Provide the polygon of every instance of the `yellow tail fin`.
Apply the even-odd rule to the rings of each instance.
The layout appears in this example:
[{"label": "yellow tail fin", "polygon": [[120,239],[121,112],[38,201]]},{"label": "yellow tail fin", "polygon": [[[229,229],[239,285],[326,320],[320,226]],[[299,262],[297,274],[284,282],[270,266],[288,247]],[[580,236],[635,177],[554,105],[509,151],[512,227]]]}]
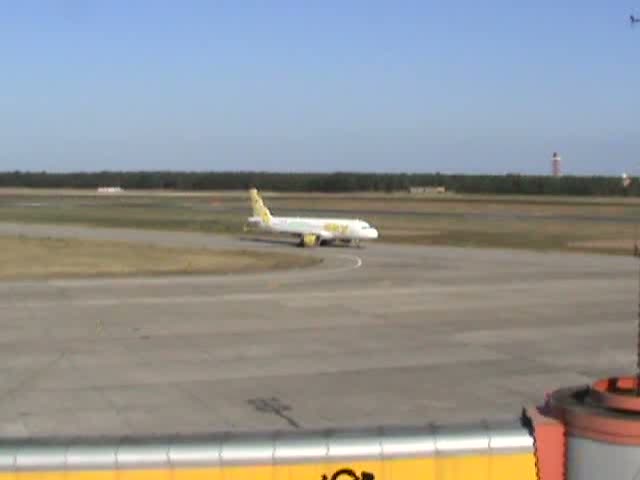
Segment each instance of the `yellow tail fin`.
[{"label": "yellow tail fin", "polygon": [[269,224],[271,221],[271,214],[268,208],[264,205],[263,201],[258,192],[255,188],[249,190],[253,211],[253,215],[260,218],[264,223]]}]

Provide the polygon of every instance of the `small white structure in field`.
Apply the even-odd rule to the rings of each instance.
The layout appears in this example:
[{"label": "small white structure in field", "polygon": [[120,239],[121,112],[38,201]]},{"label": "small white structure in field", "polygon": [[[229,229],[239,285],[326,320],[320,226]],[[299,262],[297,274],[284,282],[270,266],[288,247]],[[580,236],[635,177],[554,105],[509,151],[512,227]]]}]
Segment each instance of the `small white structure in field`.
[{"label": "small white structure in field", "polygon": [[120,187],[98,187],[97,191],[99,192],[97,193],[118,193],[123,191],[124,190]]},{"label": "small white structure in field", "polygon": [[409,188],[409,193],[414,194],[434,194],[432,193],[439,194],[446,193],[446,188],[443,186],[414,186]]}]

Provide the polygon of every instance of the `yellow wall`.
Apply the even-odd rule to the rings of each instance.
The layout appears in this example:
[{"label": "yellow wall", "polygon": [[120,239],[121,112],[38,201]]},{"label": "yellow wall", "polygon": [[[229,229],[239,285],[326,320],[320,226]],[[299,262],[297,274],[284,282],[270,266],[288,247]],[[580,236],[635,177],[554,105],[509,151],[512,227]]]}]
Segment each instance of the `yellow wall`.
[{"label": "yellow wall", "polygon": [[[269,466],[235,466],[222,469],[211,468],[163,470],[147,470],[43,472],[0,472],[0,480],[322,480],[324,475],[331,480],[334,473],[343,468],[352,469],[360,478],[362,471],[371,472],[376,480],[537,480],[533,453],[515,454],[466,456],[442,456],[419,459],[395,459],[389,460],[336,463]],[[351,480],[350,476],[342,475],[335,480]]]}]

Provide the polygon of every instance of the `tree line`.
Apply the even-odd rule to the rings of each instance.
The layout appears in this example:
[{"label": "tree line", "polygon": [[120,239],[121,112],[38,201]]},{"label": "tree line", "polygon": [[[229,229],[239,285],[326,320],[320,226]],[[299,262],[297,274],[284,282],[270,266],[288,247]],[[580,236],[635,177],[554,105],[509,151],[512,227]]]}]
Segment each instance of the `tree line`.
[{"label": "tree line", "polygon": [[99,187],[120,187],[126,190],[144,189],[191,190],[239,190],[254,187],[264,190],[284,192],[325,192],[330,193],[367,192],[390,192],[407,190],[411,187],[445,187],[447,191],[478,194],[566,195],[581,196],[639,196],[640,189],[636,179],[625,189],[620,177],[588,176],[566,176],[562,177],[519,175],[476,175],[432,173],[424,174],[353,173],[349,172],[319,173],[224,172],[129,171],[114,171],[67,173],[57,173],[12,171],[0,173],[0,187],[59,188],[72,188],[95,189]]}]

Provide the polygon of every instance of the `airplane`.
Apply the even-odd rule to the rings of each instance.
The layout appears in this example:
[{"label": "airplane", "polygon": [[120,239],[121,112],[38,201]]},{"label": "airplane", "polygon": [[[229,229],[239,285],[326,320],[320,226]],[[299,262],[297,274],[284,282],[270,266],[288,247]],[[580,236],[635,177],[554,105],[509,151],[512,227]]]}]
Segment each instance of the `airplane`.
[{"label": "airplane", "polygon": [[251,188],[249,192],[254,216],[248,218],[246,227],[253,228],[264,231],[291,235],[300,239],[299,246],[306,247],[312,247],[336,243],[337,242],[355,245],[359,248],[361,240],[370,240],[377,239],[379,235],[378,230],[365,221],[358,219],[303,218],[297,217],[278,217],[272,216],[269,210],[265,205],[257,189]]}]

